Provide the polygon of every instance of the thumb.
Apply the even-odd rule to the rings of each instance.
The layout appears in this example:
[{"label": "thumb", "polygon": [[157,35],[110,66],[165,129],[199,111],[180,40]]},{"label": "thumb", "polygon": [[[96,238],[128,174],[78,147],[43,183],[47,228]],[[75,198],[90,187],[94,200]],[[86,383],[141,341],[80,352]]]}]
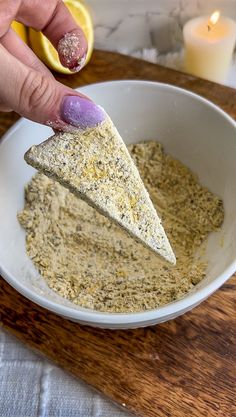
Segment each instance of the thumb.
[{"label": "thumb", "polygon": [[64,130],[73,130],[72,126],[83,128],[95,126],[105,119],[105,114],[100,107],[96,106],[90,99],[59,83],[54,79],[40,72],[28,67],[13,56],[0,44],[0,100],[5,106],[10,108],[28,119],[44,124],[48,125],[55,129]]}]

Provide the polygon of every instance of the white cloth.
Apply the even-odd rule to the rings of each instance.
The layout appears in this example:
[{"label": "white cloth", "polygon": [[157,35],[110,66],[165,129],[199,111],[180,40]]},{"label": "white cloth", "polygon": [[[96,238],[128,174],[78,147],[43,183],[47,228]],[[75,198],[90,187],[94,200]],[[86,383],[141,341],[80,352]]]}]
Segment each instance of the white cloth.
[{"label": "white cloth", "polygon": [[[84,383],[70,376],[60,369],[38,355],[32,352],[7,333],[0,329],[0,417],[128,417],[128,413],[122,411],[115,405],[94,391]],[[178,53],[170,53],[166,55],[158,55],[157,50],[152,48],[138,51],[133,55],[151,62],[157,62],[172,68],[182,69],[183,56],[182,52]],[[236,54],[235,54],[227,84],[236,87]],[[121,52],[126,53],[123,49]]]},{"label": "white cloth", "polygon": [[40,356],[34,353],[6,332],[0,329],[0,417],[128,417],[128,413],[124,412],[111,402],[81,381],[72,377],[62,370]]}]

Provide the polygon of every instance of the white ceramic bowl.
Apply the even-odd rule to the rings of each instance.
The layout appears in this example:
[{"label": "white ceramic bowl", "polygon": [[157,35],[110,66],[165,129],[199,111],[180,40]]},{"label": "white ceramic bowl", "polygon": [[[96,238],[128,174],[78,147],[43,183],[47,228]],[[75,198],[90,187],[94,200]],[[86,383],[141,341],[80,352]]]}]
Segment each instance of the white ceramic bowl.
[{"label": "white ceramic bowl", "polygon": [[228,279],[236,269],[236,123],[215,105],[194,94],[172,86],[142,81],[120,81],[91,85],[80,89],[106,109],[114,121],[127,144],[144,139],[155,139],[162,142],[167,152],[179,159],[199,175],[201,182],[224,200],[225,218],[221,233],[214,233],[210,236],[206,255],[209,262],[206,278],[190,293],[180,300],[154,310],[139,313],[123,314],[102,313],[77,307],[50,290],[34,268],[25,251],[25,235],[16,218],[17,211],[23,207],[23,197],[24,187],[35,171],[24,163],[23,154],[33,144],[37,144],[48,137],[52,133],[50,129],[23,119],[14,125],[1,140],[0,148],[0,272],[5,279],[22,294],[42,306],[72,320],[98,327],[119,328],[129,328],[151,325],[172,319],[188,311],[208,297]]}]

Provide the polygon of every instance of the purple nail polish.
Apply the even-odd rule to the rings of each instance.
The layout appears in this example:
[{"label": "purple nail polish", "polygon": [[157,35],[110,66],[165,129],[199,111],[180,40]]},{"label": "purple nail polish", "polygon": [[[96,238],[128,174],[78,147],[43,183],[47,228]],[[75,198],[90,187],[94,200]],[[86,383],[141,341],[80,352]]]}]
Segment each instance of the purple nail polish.
[{"label": "purple nail polish", "polygon": [[67,123],[82,129],[90,128],[94,127],[98,125],[105,120],[106,114],[102,108],[90,100],[80,96],[65,96],[62,102],[61,107],[61,118]]}]

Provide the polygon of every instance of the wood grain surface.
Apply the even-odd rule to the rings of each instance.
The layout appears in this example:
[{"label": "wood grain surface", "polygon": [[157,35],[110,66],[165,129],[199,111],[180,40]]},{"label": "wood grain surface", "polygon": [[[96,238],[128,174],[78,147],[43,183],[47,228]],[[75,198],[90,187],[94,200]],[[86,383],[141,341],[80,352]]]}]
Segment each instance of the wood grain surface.
[{"label": "wood grain surface", "polygon": [[[173,321],[149,328],[126,331],[114,331],[94,329],[73,323],[45,310],[26,299],[0,278],[0,324],[33,349],[37,350],[74,375],[82,379],[119,404],[140,417],[181,417],[185,416],[202,417],[236,417],[236,404],[235,400],[236,384],[236,275],[206,301],[192,311]],[[174,84],[194,91],[210,99],[221,106],[232,116],[236,118],[236,90],[221,86],[135,59],[121,56],[117,54],[96,51],[90,64],[78,75],[68,77],[58,76],[59,80],[69,85],[76,86],[104,80],[136,78],[160,81]],[[0,130],[1,134],[17,119],[17,115],[0,113]]]}]

